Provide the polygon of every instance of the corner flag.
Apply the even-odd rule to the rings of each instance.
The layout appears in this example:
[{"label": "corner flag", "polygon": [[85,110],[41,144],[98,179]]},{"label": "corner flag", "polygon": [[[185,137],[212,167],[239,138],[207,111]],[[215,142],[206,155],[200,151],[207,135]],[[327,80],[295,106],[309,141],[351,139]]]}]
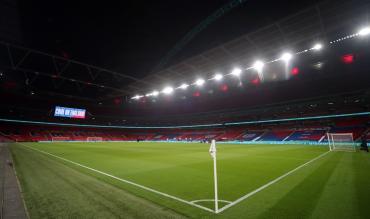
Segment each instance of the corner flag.
[{"label": "corner flag", "polygon": [[215,140],[212,140],[211,145],[209,151],[209,152],[213,159],[217,158],[216,157],[216,145]]},{"label": "corner flag", "polygon": [[214,163],[214,192],[215,210],[216,215],[218,212],[218,190],[217,181],[217,177],[216,154],[216,144],[215,140],[212,140],[211,145],[209,151],[210,154],[213,159]]}]

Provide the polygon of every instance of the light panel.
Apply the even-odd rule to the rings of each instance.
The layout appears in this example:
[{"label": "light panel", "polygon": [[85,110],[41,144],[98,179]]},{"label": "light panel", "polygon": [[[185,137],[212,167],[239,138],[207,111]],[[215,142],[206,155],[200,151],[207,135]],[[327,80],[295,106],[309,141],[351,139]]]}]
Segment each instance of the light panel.
[{"label": "light panel", "polygon": [[218,81],[222,80],[223,76],[222,74],[216,74],[214,77],[215,80]]},{"label": "light panel", "polygon": [[364,28],[363,28],[357,33],[361,36],[365,36],[369,34],[370,34],[370,27],[366,27]]},{"label": "light panel", "polygon": [[231,73],[232,75],[236,76],[240,76],[240,75],[242,72],[243,71],[239,68],[234,68]]},{"label": "light panel", "polygon": [[203,79],[200,79],[196,80],[195,84],[198,86],[202,86],[205,82],[205,80]]},{"label": "light panel", "polygon": [[323,46],[322,44],[318,43],[316,44],[311,48],[314,50],[321,50]]},{"label": "light panel", "polygon": [[188,88],[189,86],[189,85],[185,83],[180,86],[179,87],[179,88],[184,90]]},{"label": "light panel", "polygon": [[253,68],[257,70],[258,71],[262,71],[262,69],[264,65],[264,63],[263,62],[258,60],[258,61],[255,62],[253,66]]},{"label": "light panel", "polygon": [[280,59],[286,62],[290,61],[292,59],[293,55],[289,53],[284,53],[281,57]]},{"label": "light panel", "polygon": [[165,87],[162,91],[162,93],[166,94],[170,94],[174,92],[172,91],[175,90],[171,87]]}]

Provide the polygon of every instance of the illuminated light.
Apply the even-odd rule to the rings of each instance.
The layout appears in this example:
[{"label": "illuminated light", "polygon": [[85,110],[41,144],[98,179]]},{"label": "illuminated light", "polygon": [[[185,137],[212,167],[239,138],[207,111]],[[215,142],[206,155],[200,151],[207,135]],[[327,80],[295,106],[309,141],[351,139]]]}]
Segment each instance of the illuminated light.
[{"label": "illuminated light", "polygon": [[132,99],[139,99],[144,96],[137,95],[131,98]]},{"label": "illuminated light", "polygon": [[226,84],[222,84],[224,85],[221,85],[220,90],[224,92],[227,92],[228,90],[228,86]]},{"label": "illuminated light", "polygon": [[252,83],[252,84],[256,85],[260,84],[260,79],[258,78],[256,78],[251,81]]},{"label": "illuminated light", "polygon": [[223,75],[221,74],[216,74],[214,77],[214,78],[216,81],[220,81],[223,77]]},{"label": "illuminated light", "polygon": [[198,86],[202,86],[205,82],[205,80],[203,79],[199,79],[194,83]]},{"label": "illuminated light", "polygon": [[185,84],[182,84],[179,88],[184,90],[188,88],[189,86],[190,85],[183,83]]},{"label": "illuminated light", "polygon": [[154,91],[151,93],[149,93],[145,95],[146,97],[153,96],[158,96],[159,94],[159,92],[158,91]]},{"label": "illuminated light", "polygon": [[257,70],[258,71],[262,71],[262,69],[264,65],[265,64],[261,61],[256,61],[253,66],[253,68]]},{"label": "illuminated light", "polygon": [[239,75],[243,72],[242,71],[240,68],[237,68],[233,69],[234,70],[230,73],[235,76],[241,76]]},{"label": "illuminated light", "polygon": [[354,55],[352,54],[345,54],[347,55],[343,55],[341,58],[342,62],[346,64],[352,64],[354,61]]},{"label": "illuminated light", "polygon": [[292,54],[288,53],[284,53],[281,57],[280,59],[287,62],[292,59],[293,55],[292,57]]},{"label": "illuminated light", "polygon": [[361,36],[365,36],[369,34],[370,34],[370,27],[366,27],[362,29],[357,33]]},{"label": "illuminated light", "polygon": [[323,44],[318,43],[314,45],[312,49],[315,50],[321,50],[323,46],[321,45]]},{"label": "illuminated light", "polygon": [[294,76],[299,74],[299,72],[300,72],[298,67],[293,67],[295,68],[292,68],[291,73],[293,76],[294,74]]},{"label": "illuminated light", "polygon": [[193,96],[196,97],[200,97],[201,95],[199,91],[197,91],[193,93]]},{"label": "illuminated light", "polygon": [[171,94],[172,93],[174,89],[171,87],[165,87],[162,91],[162,93],[167,94]]},{"label": "illuminated light", "polygon": [[325,64],[324,62],[318,62],[314,64],[313,63],[313,68],[317,69],[318,70],[322,69]]}]

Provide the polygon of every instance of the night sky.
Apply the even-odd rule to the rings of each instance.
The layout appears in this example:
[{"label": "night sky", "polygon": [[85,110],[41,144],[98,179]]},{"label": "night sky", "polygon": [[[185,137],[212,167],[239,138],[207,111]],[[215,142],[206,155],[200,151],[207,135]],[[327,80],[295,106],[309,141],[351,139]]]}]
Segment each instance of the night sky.
[{"label": "night sky", "polygon": [[[73,59],[138,77],[142,77],[150,73],[168,51],[189,31],[215,11],[230,1],[215,0],[141,1],[45,1],[24,1],[19,1],[22,30],[24,42],[29,47],[59,55],[63,55]],[[257,29],[321,1],[317,0],[306,0],[294,1],[282,0],[278,1],[258,0],[250,0],[222,17],[210,25],[193,39],[179,54],[170,60],[170,65],[184,58],[193,56],[203,51],[235,38],[240,35]]]}]

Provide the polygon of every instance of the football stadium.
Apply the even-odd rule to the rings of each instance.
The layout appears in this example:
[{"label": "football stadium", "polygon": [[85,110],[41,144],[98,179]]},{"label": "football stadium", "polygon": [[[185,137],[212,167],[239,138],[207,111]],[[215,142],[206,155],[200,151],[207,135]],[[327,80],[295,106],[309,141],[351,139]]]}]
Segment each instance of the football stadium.
[{"label": "football stadium", "polygon": [[305,0],[299,1],[241,0],[83,2],[69,1],[37,1],[5,0],[0,3],[0,191],[0,219],[77,218],[333,218],[370,218],[370,141],[370,0]]}]

